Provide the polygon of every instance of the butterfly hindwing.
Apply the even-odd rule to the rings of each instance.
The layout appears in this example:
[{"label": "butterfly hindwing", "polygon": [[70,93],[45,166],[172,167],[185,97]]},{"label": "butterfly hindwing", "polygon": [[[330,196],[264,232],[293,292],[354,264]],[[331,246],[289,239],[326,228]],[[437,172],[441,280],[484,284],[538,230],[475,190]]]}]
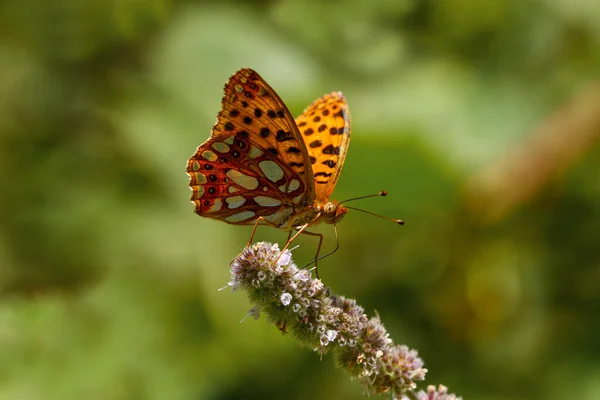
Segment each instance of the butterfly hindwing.
[{"label": "butterfly hindwing", "polygon": [[315,185],[315,198],[320,201],[327,201],[334,189],[342,169],[348,149],[350,140],[350,114],[346,100],[341,92],[333,92],[319,98],[308,107],[301,115],[296,118],[296,123],[304,139],[312,167]]},{"label": "butterfly hindwing", "polygon": [[[294,197],[303,196],[304,186],[294,175],[274,164],[272,160],[264,155],[251,159],[248,154],[253,151],[250,144],[232,136],[234,140],[218,141],[211,139],[201,147],[188,163],[188,173],[192,190],[192,200],[199,215],[222,220],[234,224],[252,224],[259,215],[271,220],[270,216],[275,219],[271,222],[278,223],[281,215],[290,216]],[[226,153],[222,153],[215,149],[221,149],[231,141],[230,150]],[[246,147],[251,149],[243,153],[240,149]],[[266,167],[270,168],[266,175],[263,171]],[[278,179],[276,184],[272,179]],[[289,210],[279,214],[283,210]]]}]

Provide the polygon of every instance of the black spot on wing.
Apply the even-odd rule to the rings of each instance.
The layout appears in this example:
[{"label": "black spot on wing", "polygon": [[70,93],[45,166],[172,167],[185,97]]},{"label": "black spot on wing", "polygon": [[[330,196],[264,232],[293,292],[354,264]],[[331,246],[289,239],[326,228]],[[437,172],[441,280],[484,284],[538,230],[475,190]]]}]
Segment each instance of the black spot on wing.
[{"label": "black spot on wing", "polygon": [[264,138],[267,138],[270,134],[271,133],[268,127],[263,127],[260,132],[260,136]]},{"label": "black spot on wing", "polygon": [[294,140],[294,136],[290,133],[292,132],[286,132],[283,130],[278,130],[276,136],[276,140],[279,142],[283,142],[287,141]]},{"label": "black spot on wing", "polygon": [[339,155],[340,150],[339,146],[334,147],[335,146],[331,145],[331,144],[322,149],[323,154],[334,155]]}]

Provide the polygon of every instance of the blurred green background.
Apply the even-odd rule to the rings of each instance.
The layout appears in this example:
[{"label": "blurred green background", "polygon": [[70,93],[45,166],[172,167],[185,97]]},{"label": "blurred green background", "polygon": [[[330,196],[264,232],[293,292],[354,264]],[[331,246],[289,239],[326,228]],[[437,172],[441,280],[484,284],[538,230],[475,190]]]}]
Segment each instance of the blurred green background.
[{"label": "blurred green background", "polygon": [[[295,116],[317,97],[332,90],[344,91],[353,117],[353,141],[334,197],[339,200],[387,189],[390,196],[353,205],[407,221],[404,228],[360,213],[350,213],[339,226],[341,250],[320,264],[321,277],[336,293],[355,298],[372,316],[376,309],[395,341],[417,349],[430,372],[424,385],[442,383],[466,399],[600,399],[600,3],[594,0],[464,0],[300,1],[54,0],[4,0],[0,5],[0,400],[329,398],[363,399],[363,389],[335,367],[333,361],[298,346],[263,319],[240,322],[250,308],[244,292],[216,292],[229,281],[228,264],[246,242],[251,230],[195,216],[184,170],[188,158],[211,133],[226,79],[241,67],[253,67],[276,89]],[[316,242],[305,236],[293,254],[298,265],[311,260]],[[284,243],[286,233],[263,227],[257,238]],[[326,249],[334,246],[333,232],[325,225]]]}]

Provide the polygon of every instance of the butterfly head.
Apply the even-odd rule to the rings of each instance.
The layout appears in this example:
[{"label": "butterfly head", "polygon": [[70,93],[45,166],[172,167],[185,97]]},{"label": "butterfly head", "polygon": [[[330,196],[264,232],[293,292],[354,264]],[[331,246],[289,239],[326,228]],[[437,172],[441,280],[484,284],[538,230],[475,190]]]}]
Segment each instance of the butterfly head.
[{"label": "butterfly head", "polygon": [[325,223],[333,224],[337,224],[343,217],[348,211],[348,209],[340,204],[342,203],[334,202],[326,202],[322,208],[322,217]]}]

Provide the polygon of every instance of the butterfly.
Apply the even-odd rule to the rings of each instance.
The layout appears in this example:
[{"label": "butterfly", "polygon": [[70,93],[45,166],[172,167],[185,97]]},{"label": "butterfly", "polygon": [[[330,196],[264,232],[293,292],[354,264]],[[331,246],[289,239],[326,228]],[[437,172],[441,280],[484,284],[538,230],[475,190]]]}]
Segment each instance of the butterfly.
[{"label": "butterfly", "polygon": [[[308,227],[321,223],[337,225],[350,208],[329,199],[340,175],[350,143],[350,115],[346,99],[341,92],[332,92],[317,99],[295,120],[282,100],[260,75],[251,69],[246,68],[238,71],[225,84],[221,110],[213,127],[211,137],[199,147],[189,160],[186,169],[192,194],[191,198],[197,214],[237,225],[255,225],[247,245],[251,244],[258,225],[269,225],[290,232],[284,250],[301,234],[319,237],[319,242],[315,259],[316,264],[323,240],[322,234],[307,231]],[[387,192],[383,191],[376,195],[385,196]]]}]

